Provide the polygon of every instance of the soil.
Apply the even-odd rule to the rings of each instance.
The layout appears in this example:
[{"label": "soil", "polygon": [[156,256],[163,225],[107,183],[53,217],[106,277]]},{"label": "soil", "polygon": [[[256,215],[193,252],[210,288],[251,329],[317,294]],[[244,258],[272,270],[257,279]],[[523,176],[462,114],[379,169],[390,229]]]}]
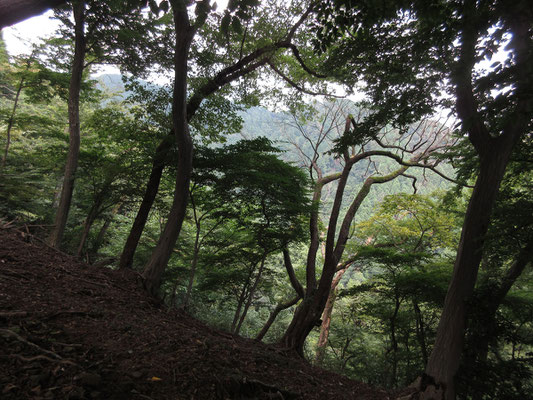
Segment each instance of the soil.
[{"label": "soil", "polygon": [[286,354],[279,348],[210,328],[182,311],[171,309],[151,297],[143,290],[140,278],[134,271],[119,271],[87,265],[68,255],[50,248],[31,235],[12,229],[0,229],[0,399],[7,399],[213,399],[387,399],[395,397],[386,392],[318,368],[297,357]]}]

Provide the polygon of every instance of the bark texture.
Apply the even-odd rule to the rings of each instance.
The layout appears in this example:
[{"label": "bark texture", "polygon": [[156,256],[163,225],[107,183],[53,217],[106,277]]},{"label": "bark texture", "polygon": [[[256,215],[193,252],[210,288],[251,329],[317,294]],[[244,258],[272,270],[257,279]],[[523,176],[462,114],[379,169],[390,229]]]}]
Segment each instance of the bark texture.
[{"label": "bark texture", "polygon": [[269,318],[261,330],[256,337],[256,340],[262,341],[264,337],[281,311],[282,311],[291,307],[298,303],[302,296],[297,295],[297,296],[290,300],[285,303],[278,304],[274,310],[270,314]]},{"label": "bark texture", "polygon": [[338,271],[333,279],[330,291],[325,307],[324,311],[322,315],[322,320],[319,337],[317,345],[316,354],[316,363],[320,365],[323,361],[328,341],[334,304],[336,299],[337,293],[337,287],[342,277],[346,271],[346,269],[341,269],[343,270]]}]

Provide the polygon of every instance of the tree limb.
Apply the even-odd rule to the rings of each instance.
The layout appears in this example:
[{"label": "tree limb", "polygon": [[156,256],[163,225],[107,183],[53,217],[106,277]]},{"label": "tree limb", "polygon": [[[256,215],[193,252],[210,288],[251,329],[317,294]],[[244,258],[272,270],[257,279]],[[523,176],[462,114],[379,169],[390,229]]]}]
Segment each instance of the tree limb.
[{"label": "tree limb", "polygon": [[289,276],[290,282],[294,289],[300,297],[304,297],[304,290],[301,284],[296,277],[288,249],[285,247],[283,250],[284,261],[285,267]]},{"label": "tree limb", "polygon": [[272,63],[268,61],[268,64],[275,73],[277,74],[291,86],[297,90],[303,93],[308,94],[312,96],[325,96],[339,98],[343,98],[343,96],[339,96],[327,93],[314,92],[306,89],[300,86],[283,73],[283,72]]}]

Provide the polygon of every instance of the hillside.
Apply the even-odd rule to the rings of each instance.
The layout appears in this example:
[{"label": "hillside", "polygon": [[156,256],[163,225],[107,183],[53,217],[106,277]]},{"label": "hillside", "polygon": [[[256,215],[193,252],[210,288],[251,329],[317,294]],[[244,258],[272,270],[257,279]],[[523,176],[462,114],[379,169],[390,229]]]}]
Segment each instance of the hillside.
[{"label": "hillside", "polygon": [[168,309],[145,294],[135,273],[125,273],[83,264],[72,257],[49,248],[32,236],[22,232],[3,228],[0,232],[0,389],[1,399],[311,399],[390,399],[385,392],[314,367],[302,360],[283,353],[280,349],[209,328],[183,312]]}]

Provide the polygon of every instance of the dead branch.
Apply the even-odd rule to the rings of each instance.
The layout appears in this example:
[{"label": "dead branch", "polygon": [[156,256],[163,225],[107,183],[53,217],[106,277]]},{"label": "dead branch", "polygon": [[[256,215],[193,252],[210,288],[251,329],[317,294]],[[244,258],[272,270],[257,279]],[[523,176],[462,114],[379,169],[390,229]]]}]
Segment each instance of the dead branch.
[{"label": "dead branch", "polygon": [[21,317],[25,317],[29,314],[25,311],[13,311],[11,312],[0,312],[0,318],[8,319],[13,318]]},{"label": "dead branch", "polygon": [[76,363],[70,360],[57,360],[43,355],[39,355],[32,357],[25,357],[21,355],[17,354],[14,354],[10,357],[14,357],[24,362],[30,363],[31,362],[44,360],[45,361],[64,364],[73,365],[77,365]]},{"label": "dead branch", "polygon": [[0,335],[9,337],[13,338],[33,348],[58,360],[63,360],[63,358],[59,355],[51,351],[44,349],[36,344],[31,342],[30,342],[21,336],[11,330],[7,329],[0,329]]}]

